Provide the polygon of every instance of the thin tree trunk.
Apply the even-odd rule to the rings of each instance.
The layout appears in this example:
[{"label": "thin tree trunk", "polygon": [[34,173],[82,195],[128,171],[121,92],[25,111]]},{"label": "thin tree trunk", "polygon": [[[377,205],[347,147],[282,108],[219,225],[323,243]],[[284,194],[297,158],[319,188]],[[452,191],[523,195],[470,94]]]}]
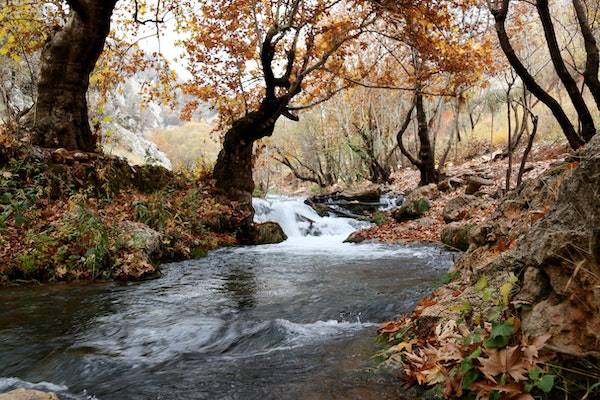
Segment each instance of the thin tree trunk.
[{"label": "thin tree trunk", "polygon": [[586,50],[586,65],[584,73],[584,83],[588,86],[597,106],[598,110],[600,110],[600,82],[598,77],[600,60],[599,50],[593,32],[590,27],[584,4],[581,0],[573,0],[573,3],[584,41],[584,45]]},{"label": "thin tree trunk", "polygon": [[501,9],[496,9],[490,4],[490,8],[495,19],[495,26],[501,47],[511,65],[517,73],[529,91],[541,101],[550,109],[560,126],[570,145],[573,149],[577,149],[586,143],[578,134],[558,101],[557,101],[537,83],[532,75],[528,72],[526,67],[522,64],[510,42],[510,40],[505,28],[506,17],[508,12],[509,0],[502,0]]},{"label": "thin tree trunk", "polygon": [[71,9],[69,19],[65,26],[53,35],[42,51],[37,103],[28,117],[28,123],[34,131],[33,142],[38,145],[51,148],[62,147],[72,150],[79,150],[91,152],[96,150],[97,140],[89,125],[86,95],[89,85],[89,79],[102,52],[110,29],[110,20],[117,0],[94,1],[90,0],[67,1]]},{"label": "thin tree trunk", "polygon": [[579,117],[581,124],[581,135],[587,143],[595,134],[596,130],[592,116],[580,92],[574,79],[568,70],[562,57],[552,20],[548,0],[537,0],[537,8],[545,35],[546,40],[551,58],[556,71],[564,86]]},{"label": "thin tree trunk", "polygon": [[506,181],[505,185],[506,191],[510,191],[510,183],[512,171],[512,155],[513,151],[512,146],[512,127],[511,106],[511,102],[510,95],[512,88],[512,84],[509,84],[507,91],[507,106],[508,134],[507,146],[508,156],[508,165],[506,173]]},{"label": "thin tree trunk", "polygon": [[529,137],[528,143],[524,152],[523,156],[521,160],[520,166],[517,178],[517,187],[521,186],[523,176],[526,164],[528,158],[534,142],[537,131],[538,123],[538,117],[532,114],[531,113],[531,117],[533,125],[532,131]]},{"label": "thin tree trunk", "polygon": [[423,96],[420,90],[417,90],[416,95],[416,104],[415,102],[418,127],[419,147],[419,159],[420,163],[416,166],[419,168],[421,177],[420,185],[427,185],[431,183],[437,183],[439,180],[439,173],[435,167],[435,162],[430,141],[428,125],[423,102]]}]

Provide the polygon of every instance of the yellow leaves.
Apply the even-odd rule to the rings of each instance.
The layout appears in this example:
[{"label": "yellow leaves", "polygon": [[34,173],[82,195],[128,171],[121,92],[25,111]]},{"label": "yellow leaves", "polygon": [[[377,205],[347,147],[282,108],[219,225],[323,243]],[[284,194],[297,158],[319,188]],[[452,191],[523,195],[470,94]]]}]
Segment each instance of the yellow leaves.
[{"label": "yellow leaves", "polygon": [[509,304],[510,300],[510,297],[512,290],[514,286],[518,281],[517,277],[512,273],[511,273],[508,279],[500,288],[500,292],[502,299],[502,301],[505,306]]},{"label": "yellow leaves", "polygon": [[392,353],[399,353],[405,351],[412,352],[412,349],[414,345],[419,342],[415,339],[410,339],[412,340],[405,341],[391,347],[387,350],[387,352]]}]

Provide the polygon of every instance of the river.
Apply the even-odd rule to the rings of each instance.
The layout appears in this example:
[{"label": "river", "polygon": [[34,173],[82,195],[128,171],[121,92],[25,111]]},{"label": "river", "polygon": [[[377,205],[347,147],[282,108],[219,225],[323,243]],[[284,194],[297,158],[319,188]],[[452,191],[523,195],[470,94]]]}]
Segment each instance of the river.
[{"label": "river", "polygon": [[407,311],[428,292],[451,263],[451,255],[434,247],[373,244],[343,244],[343,239],[360,226],[359,222],[343,218],[320,217],[298,199],[277,198],[255,201],[258,221],[275,220],[281,224],[289,238],[286,242],[276,245],[222,249],[210,253],[206,258],[164,265],[162,278],[146,282],[99,284],[60,284],[0,289],[0,393],[18,387],[27,387],[53,391],[65,399],[391,399],[403,398],[405,391],[393,378],[373,371],[371,357],[378,348],[374,338],[377,324]]}]

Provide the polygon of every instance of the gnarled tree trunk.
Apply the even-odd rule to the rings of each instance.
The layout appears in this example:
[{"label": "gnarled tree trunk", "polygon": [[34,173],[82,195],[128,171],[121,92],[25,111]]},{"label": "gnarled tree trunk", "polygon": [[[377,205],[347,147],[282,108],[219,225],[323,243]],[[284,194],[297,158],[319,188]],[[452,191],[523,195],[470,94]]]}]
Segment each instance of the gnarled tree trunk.
[{"label": "gnarled tree trunk", "polygon": [[598,110],[600,110],[600,81],[598,77],[598,73],[600,68],[600,54],[594,34],[590,26],[584,3],[580,0],[573,0],[573,3],[584,41],[584,45],[586,50],[586,65],[584,73],[584,80],[590,91],[596,103]]},{"label": "gnarled tree trunk", "polygon": [[213,171],[213,176],[216,182],[216,187],[227,199],[239,202],[241,209],[247,214],[243,222],[240,233],[242,241],[249,237],[255,211],[252,207],[252,196],[255,186],[253,178],[253,149],[255,141],[273,134],[276,120],[281,114],[281,106],[265,99],[258,111],[251,112],[234,122],[232,126],[225,134],[223,145]]},{"label": "gnarled tree trunk", "polygon": [[42,51],[37,103],[28,118],[34,133],[33,142],[38,145],[51,148],[62,147],[72,150],[95,151],[97,140],[89,125],[86,95],[89,85],[89,78],[103,50],[110,28],[110,20],[117,0],[69,0],[70,16],[65,26],[53,35]]}]

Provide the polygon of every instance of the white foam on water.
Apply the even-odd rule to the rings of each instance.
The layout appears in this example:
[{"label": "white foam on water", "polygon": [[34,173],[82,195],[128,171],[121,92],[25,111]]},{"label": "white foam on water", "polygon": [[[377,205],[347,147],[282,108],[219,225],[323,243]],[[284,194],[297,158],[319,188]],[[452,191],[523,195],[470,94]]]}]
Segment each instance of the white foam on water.
[{"label": "white foam on water", "polygon": [[26,381],[15,377],[0,377],[0,393],[3,393],[18,389],[28,389],[54,393],[59,395],[61,399],[72,400],[98,400],[95,396],[84,393],[77,395],[69,392],[68,386],[44,381],[35,383]]},{"label": "white foam on water", "polygon": [[[322,240],[331,240],[340,243],[359,227],[362,224],[350,218],[339,218],[332,216],[320,217],[314,209],[304,203],[304,199],[298,198],[274,197],[269,197],[266,199],[254,199],[253,204],[256,210],[255,221],[260,223],[270,221],[277,222],[282,228],[290,240],[309,236],[312,237],[318,237]],[[362,223],[363,226],[369,225]]]},{"label": "white foam on water", "polygon": [[32,389],[41,391],[60,392],[67,391],[68,387],[64,385],[61,385],[48,382],[42,382],[34,383],[25,381],[14,377],[8,378],[0,378],[0,393],[18,388]]}]

